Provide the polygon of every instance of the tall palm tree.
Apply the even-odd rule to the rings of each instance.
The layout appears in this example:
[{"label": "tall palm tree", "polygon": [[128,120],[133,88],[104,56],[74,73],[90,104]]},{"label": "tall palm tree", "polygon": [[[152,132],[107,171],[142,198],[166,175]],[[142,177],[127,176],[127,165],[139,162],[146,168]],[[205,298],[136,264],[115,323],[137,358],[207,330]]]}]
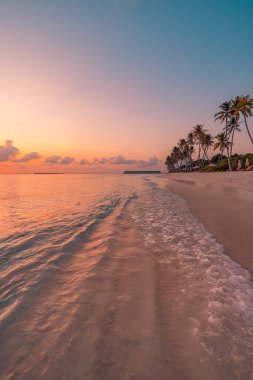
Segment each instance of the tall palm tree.
[{"label": "tall palm tree", "polygon": [[[224,132],[224,137],[229,143],[229,140],[231,136],[232,131],[230,127],[229,127],[234,111],[234,101],[230,99],[229,101],[226,101],[222,103],[219,107],[220,111],[219,112],[215,114],[215,121],[219,120],[222,123],[226,122],[225,123],[225,127],[223,128]],[[223,150],[221,150],[220,159],[217,161],[219,162],[223,154],[224,150],[226,150],[226,146],[223,146]],[[230,163],[230,159],[231,155],[232,154],[228,155],[228,160]]]},{"label": "tall palm tree", "polygon": [[192,159],[192,155],[194,151],[194,150],[193,146],[189,144],[188,139],[180,139],[177,146],[179,147],[181,153],[182,161],[183,159],[183,164],[188,171],[191,166],[193,161]]},{"label": "tall palm tree", "polygon": [[181,166],[186,167],[188,166],[188,145],[186,140],[184,139],[180,139],[177,145],[180,151]]},{"label": "tall palm tree", "polygon": [[246,129],[248,133],[250,139],[253,145],[253,139],[248,127],[247,118],[252,116],[253,104],[253,98],[249,98],[251,97],[248,95],[244,96],[237,96],[234,101],[233,104],[233,116],[236,116],[241,114],[243,116]]},{"label": "tall palm tree", "polygon": [[179,148],[180,147],[174,146],[172,149],[171,153],[171,157],[175,164],[176,169],[179,170],[181,169],[181,163],[182,157],[181,152]]},{"label": "tall palm tree", "polygon": [[198,162],[200,166],[200,162],[201,150],[202,148],[201,143],[203,136],[203,134],[208,130],[204,129],[204,124],[197,124],[193,129],[192,133],[193,135],[195,144],[197,144],[198,148]]},{"label": "tall palm tree", "polygon": [[208,161],[210,161],[207,153],[209,149],[213,144],[214,142],[213,137],[212,135],[208,133],[204,133],[202,137],[202,141],[203,155],[202,159],[203,161],[205,157]]},{"label": "tall palm tree", "polygon": [[232,157],[232,153],[234,142],[234,135],[236,131],[240,131],[239,124],[240,126],[239,119],[239,114],[235,115],[237,116],[232,116],[229,120],[227,126],[227,128],[229,136],[231,136],[230,143],[230,147],[229,156]]},{"label": "tall palm tree", "polygon": [[220,111],[219,112],[215,114],[215,121],[219,120],[222,123],[226,122],[225,123],[225,133],[227,136],[228,132],[228,122],[231,117],[231,115],[233,104],[232,100],[230,100],[222,103],[219,107]]},{"label": "tall palm tree", "polygon": [[188,151],[190,164],[190,168],[192,168],[193,162],[192,156],[194,153],[194,139],[193,132],[189,132],[187,138],[188,148],[189,146]]},{"label": "tall palm tree", "polygon": [[224,150],[228,151],[227,152],[227,154],[228,160],[229,170],[232,170],[231,164],[230,149],[231,142],[228,141],[227,136],[225,132],[222,132],[215,137],[216,141],[214,144],[214,150],[218,149],[221,151],[221,155]]}]

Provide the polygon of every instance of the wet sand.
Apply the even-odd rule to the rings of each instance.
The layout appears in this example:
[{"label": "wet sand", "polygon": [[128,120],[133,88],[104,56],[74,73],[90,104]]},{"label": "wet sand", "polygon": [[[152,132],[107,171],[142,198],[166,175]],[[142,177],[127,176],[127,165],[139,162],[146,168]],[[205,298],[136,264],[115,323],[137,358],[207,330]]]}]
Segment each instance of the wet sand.
[{"label": "wet sand", "polygon": [[225,248],[225,253],[247,270],[253,275],[253,172],[234,172],[232,173],[179,173],[164,175],[163,178],[167,178],[168,182],[168,189],[185,199],[190,209],[200,222],[202,222],[208,231],[213,234],[216,238]]}]

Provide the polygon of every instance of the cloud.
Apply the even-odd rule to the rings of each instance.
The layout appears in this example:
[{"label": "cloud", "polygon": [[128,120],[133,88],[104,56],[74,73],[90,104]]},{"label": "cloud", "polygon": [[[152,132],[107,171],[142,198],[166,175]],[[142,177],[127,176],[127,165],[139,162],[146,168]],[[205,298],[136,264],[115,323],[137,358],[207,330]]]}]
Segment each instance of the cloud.
[{"label": "cloud", "polygon": [[45,162],[51,164],[62,164],[66,165],[72,163],[74,160],[74,158],[68,156],[62,157],[57,155],[53,155],[46,158]]},{"label": "cloud", "polygon": [[13,141],[9,140],[5,140],[5,145],[0,145],[0,162],[4,162],[11,161],[18,153],[19,155],[19,149],[13,146]]},{"label": "cloud", "polygon": [[85,159],[81,159],[79,162],[80,165],[90,165],[91,163],[91,162]]},{"label": "cloud", "polygon": [[137,166],[144,167],[149,167],[158,166],[160,164],[160,160],[155,156],[152,157],[145,161],[142,160],[138,161],[138,162]]},{"label": "cloud", "polygon": [[132,165],[137,163],[137,161],[135,160],[126,159],[125,157],[118,155],[120,156],[113,157],[109,159],[109,162],[112,164],[119,165],[123,165],[127,164],[128,165]]},{"label": "cloud", "polygon": [[[84,158],[79,161],[79,165],[132,165],[138,167],[153,167],[157,166],[162,162],[155,156],[148,158],[150,159],[144,160],[128,159],[123,156],[119,155],[118,156],[97,158],[91,161],[84,159]],[[4,145],[0,145],[0,162],[15,162],[22,163],[37,159],[41,157],[38,152],[31,152],[24,155],[20,158],[16,158],[20,153],[18,148],[13,145],[13,140],[6,140]],[[45,158],[45,163],[50,164],[57,164],[66,165],[70,164],[74,162],[74,158],[67,156],[52,155]]]},{"label": "cloud", "polygon": [[30,153],[29,153],[18,159],[13,160],[13,162],[25,162],[40,158],[41,156],[36,152],[32,152]]},{"label": "cloud", "polygon": [[139,167],[152,167],[160,165],[160,161],[156,156],[152,157],[151,156],[148,160],[144,160],[128,159],[123,156],[119,155],[118,156],[108,157],[109,158],[104,157],[100,159],[96,158],[92,161],[89,161],[85,159],[80,160],[79,163],[81,165],[104,165],[108,164],[113,165],[133,165]]},{"label": "cloud", "polygon": [[140,167],[151,167],[159,165],[160,161],[156,156],[152,157],[147,160],[146,160],[126,159],[125,157],[121,156],[117,156],[109,159],[108,161],[110,164],[119,165],[134,165]]},{"label": "cloud", "polygon": [[69,164],[73,162],[74,160],[74,158],[67,156],[65,156],[65,157],[61,159],[60,164]]},{"label": "cloud", "polygon": [[53,155],[48,157],[47,157],[45,161],[47,163],[51,164],[55,164],[59,163],[59,161],[61,158],[61,156]]},{"label": "cloud", "polygon": [[98,160],[97,160],[99,164],[103,164],[101,165],[106,164],[109,162],[109,159],[104,157],[102,158]]}]

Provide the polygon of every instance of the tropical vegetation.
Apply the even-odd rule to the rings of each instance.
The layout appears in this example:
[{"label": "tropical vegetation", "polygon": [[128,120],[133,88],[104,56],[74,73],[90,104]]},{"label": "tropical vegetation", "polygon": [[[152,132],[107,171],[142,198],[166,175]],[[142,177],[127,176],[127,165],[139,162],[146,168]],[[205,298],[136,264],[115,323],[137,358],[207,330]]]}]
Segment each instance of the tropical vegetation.
[{"label": "tropical vegetation", "polygon": [[[170,153],[166,158],[165,164],[169,172],[182,171],[191,171],[196,170],[200,171],[231,170],[236,170],[240,159],[240,167],[250,166],[253,165],[253,154],[241,155],[233,154],[233,149],[237,133],[245,129],[252,144],[253,144],[253,137],[248,124],[248,119],[253,116],[253,99],[248,95],[244,96],[237,96],[233,99],[224,102],[219,106],[219,110],[214,116],[215,121],[219,121],[222,129],[215,137],[205,128],[204,124],[196,124],[189,133],[186,138],[183,138],[178,141],[177,145],[173,147]],[[218,150],[219,153],[210,158],[210,152],[214,152]]]}]

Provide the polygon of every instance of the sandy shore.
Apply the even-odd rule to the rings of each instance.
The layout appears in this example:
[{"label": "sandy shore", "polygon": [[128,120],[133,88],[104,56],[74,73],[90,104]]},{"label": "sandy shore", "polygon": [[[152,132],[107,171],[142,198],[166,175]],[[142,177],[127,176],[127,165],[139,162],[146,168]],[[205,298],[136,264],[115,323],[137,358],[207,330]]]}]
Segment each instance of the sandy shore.
[{"label": "sandy shore", "polygon": [[225,253],[247,270],[253,275],[253,174],[250,172],[228,172],[224,173],[177,173],[162,176],[168,180],[168,188],[186,200],[191,211],[206,228],[210,233],[214,234],[216,238],[225,248]]}]

